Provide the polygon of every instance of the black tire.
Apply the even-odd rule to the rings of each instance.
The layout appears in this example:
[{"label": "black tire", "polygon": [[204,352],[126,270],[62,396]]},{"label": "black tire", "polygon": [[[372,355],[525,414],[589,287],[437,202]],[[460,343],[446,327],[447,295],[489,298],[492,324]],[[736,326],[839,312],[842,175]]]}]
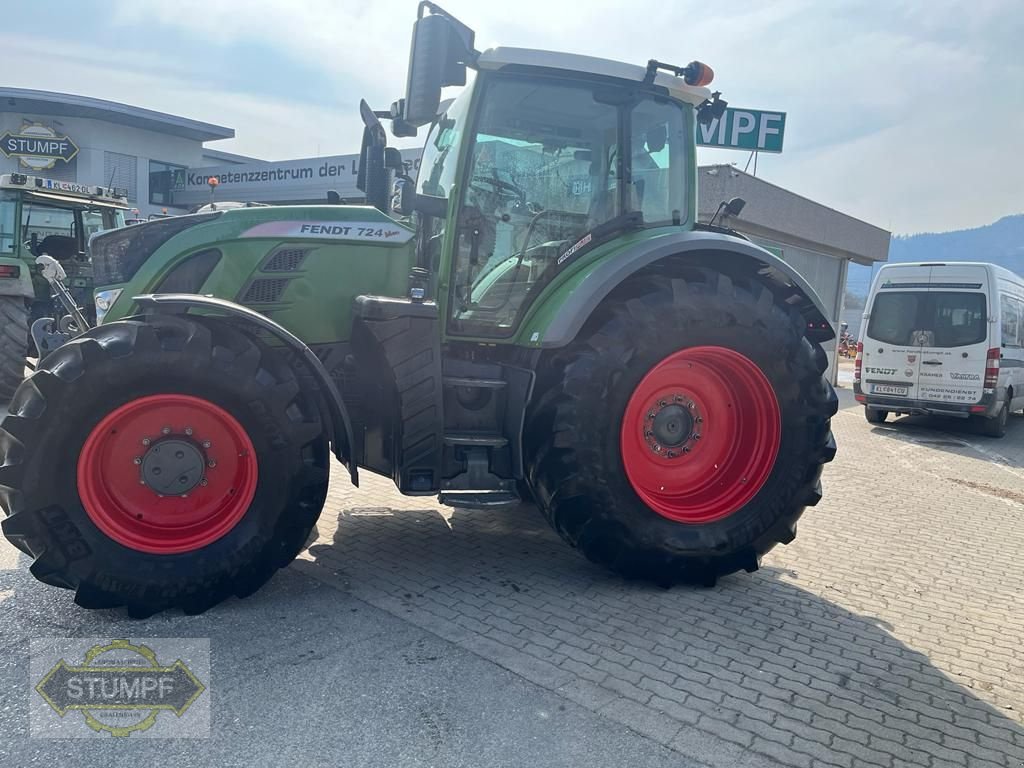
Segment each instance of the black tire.
[{"label": "black tire", "polygon": [[11,399],[24,377],[26,362],[26,352],[29,346],[29,331],[28,327],[29,311],[25,298],[14,296],[0,296],[0,372],[0,401],[5,402]]},{"label": "black tire", "polygon": [[867,421],[872,424],[880,424],[885,423],[888,417],[889,413],[888,411],[874,409],[865,407],[865,417]]},{"label": "black tire", "polygon": [[[819,502],[821,466],[832,459],[836,450],[829,423],[839,404],[834,390],[822,377],[828,362],[823,350],[804,336],[805,322],[751,275],[729,277],[705,266],[632,278],[602,304],[570,346],[541,358],[534,404],[530,408],[525,439],[528,477],[537,503],[555,530],[588,558],[629,578],[642,578],[667,586],[677,583],[714,584],[718,577],[741,569],[756,571],[761,556],[777,544],[793,540],[796,523],[806,506]],[[635,387],[654,365],[679,349],[704,345],[725,346],[741,353],[760,368],[773,387],[781,412],[781,446],[767,479],[750,501],[724,518],[701,524],[678,522],[658,514],[640,498],[625,473],[619,436],[626,405]]]},{"label": "black tire", "polygon": [[[326,500],[329,448],[317,406],[302,394],[294,374],[282,359],[251,336],[218,320],[157,317],[111,323],[90,331],[49,355],[18,390],[0,430],[0,503],[7,514],[2,531],[14,545],[34,558],[31,573],[47,584],[76,590],[75,602],[86,608],[126,607],[132,617],[144,617],[175,606],[189,613],[200,613],[231,595],[249,596],[301,551]],[[151,395],[188,395],[206,400],[232,416],[251,441],[259,465],[253,498],[237,523],[217,539],[188,552],[152,554],[120,543],[100,530],[81,500],[76,474],[80,451],[96,425],[117,407]]]},{"label": "black tire", "polygon": [[986,418],[982,421],[981,430],[983,435],[994,438],[1003,438],[1007,432],[1009,409],[1009,402],[1004,400],[1000,405],[1000,409],[996,415],[992,417]]}]

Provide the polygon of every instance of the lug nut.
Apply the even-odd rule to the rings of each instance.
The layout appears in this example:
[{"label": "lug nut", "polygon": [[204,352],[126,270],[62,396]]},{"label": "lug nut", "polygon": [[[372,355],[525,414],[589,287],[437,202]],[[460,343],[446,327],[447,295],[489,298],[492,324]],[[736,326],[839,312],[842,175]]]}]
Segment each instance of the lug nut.
[{"label": "lug nut", "polygon": [[703,421],[703,417],[699,416],[695,418],[695,422],[698,423],[702,423]]},{"label": "lug nut", "polygon": [[685,453],[689,453],[691,450],[692,449],[688,446],[685,446],[683,449],[684,454]]},{"label": "lug nut", "polygon": [[142,461],[142,458],[137,456],[133,459],[133,463],[136,465],[141,465]]},{"label": "lug nut", "polygon": [[204,487],[208,485],[208,482],[206,478],[202,478],[200,482],[200,485]]},{"label": "lug nut", "polygon": [[191,436],[193,433],[193,431],[191,427],[185,427],[184,431],[187,436]]},{"label": "lug nut", "polygon": [[208,467],[212,468],[216,467],[216,462],[213,458],[208,461]]},{"label": "lug nut", "polygon": [[699,440],[701,437],[700,433],[697,433],[693,435],[693,439],[695,440]]},{"label": "lug nut", "polygon": [[660,445],[656,444],[653,447],[654,451],[656,452],[660,452],[662,449]]},{"label": "lug nut", "polygon": [[167,426],[166,426],[161,429],[161,433],[165,435],[166,435],[170,434],[171,430],[171,428]]},{"label": "lug nut", "polygon": [[149,446],[151,442],[152,441],[148,438],[143,438],[141,442],[143,446]]},{"label": "lug nut", "polygon": [[203,440],[202,446],[207,449],[211,447],[212,443],[208,440],[204,441]]}]

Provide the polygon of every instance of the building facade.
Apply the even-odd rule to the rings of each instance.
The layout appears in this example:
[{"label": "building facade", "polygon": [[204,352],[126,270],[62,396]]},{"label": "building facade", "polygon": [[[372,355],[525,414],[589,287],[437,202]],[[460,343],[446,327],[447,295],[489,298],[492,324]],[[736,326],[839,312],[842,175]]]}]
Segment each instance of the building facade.
[{"label": "building facade", "polygon": [[223,160],[205,148],[203,143],[234,137],[233,129],[118,103],[81,96],[36,90],[2,87],[0,91],[0,173],[27,173],[65,181],[116,188],[125,192],[130,202],[144,216],[160,212],[183,213],[188,210],[172,200],[171,190],[180,171]]}]

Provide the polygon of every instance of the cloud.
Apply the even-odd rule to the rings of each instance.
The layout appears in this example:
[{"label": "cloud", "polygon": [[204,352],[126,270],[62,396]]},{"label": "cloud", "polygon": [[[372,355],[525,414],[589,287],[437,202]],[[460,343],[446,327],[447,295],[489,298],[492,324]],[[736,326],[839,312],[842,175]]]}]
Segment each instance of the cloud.
[{"label": "cloud", "polygon": [[[494,44],[557,49],[641,63],[652,57],[680,64],[697,57],[716,68],[716,85],[735,106],[785,110],[788,114],[785,153],[759,158],[759,174],[795,191],[902,233],[980,225],[1023,208],[1017,188],[1024,173],[1024,157],[1017,145],[1024,130],[1024,61],[1019,50],[1024,24],[1017,0],[822,3],[811,0],[734,0],[727,4],[649,0],[592,0],[584,7],[574,0],[520,0],[512,7],[506,1],[448,0],[443,5],[476,29],[478,49]],[[381,108],[402,94],[415,3],[410,0],[216,0],[115,0],[104,4],[104,22],[116,28],[125,44],[116,54],[70,40],[53,47],[40,37],[29,44],[47,52],[29,57],[26,44],[17,50],[18,84],[86,93],[234,126],[239,137],[218,147],[273,158],[356,151],[360,128],[354,107],[362,95]],[[229,87],[170,45],[158,45],[161,30],[223,53],[255,46],[297,72],[317,73],[315,89],[284,86],[267,98],[257,92],[268,83],[244,84],[251,59],[235,61]],[[747,155],[705,149],[701,160],[746,163]],[[5,45],[18,45],[26,36],[10,31]],[[149,49],[131,43],[142,36],[151,44]],[[220,67],[232,67],[231,57],[221,56]]]}]

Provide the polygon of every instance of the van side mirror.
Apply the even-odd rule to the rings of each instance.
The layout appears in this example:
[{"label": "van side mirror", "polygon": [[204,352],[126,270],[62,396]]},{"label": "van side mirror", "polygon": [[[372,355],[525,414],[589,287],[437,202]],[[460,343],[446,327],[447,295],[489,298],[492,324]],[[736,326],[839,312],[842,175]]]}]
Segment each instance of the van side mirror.
[{"label": "van side mirror", "polygon": [[[476,56],[474,45],[475,35],[473,31],[431,2],[420,2],[418,19],[414,23],[406,90],[402,113],[403,128],[427,125],[434,120],[438,112],[442,87],[454,85],[466,85],[466,67]],[[430,15],[424,15],[424,10],[430,10]]]}]

